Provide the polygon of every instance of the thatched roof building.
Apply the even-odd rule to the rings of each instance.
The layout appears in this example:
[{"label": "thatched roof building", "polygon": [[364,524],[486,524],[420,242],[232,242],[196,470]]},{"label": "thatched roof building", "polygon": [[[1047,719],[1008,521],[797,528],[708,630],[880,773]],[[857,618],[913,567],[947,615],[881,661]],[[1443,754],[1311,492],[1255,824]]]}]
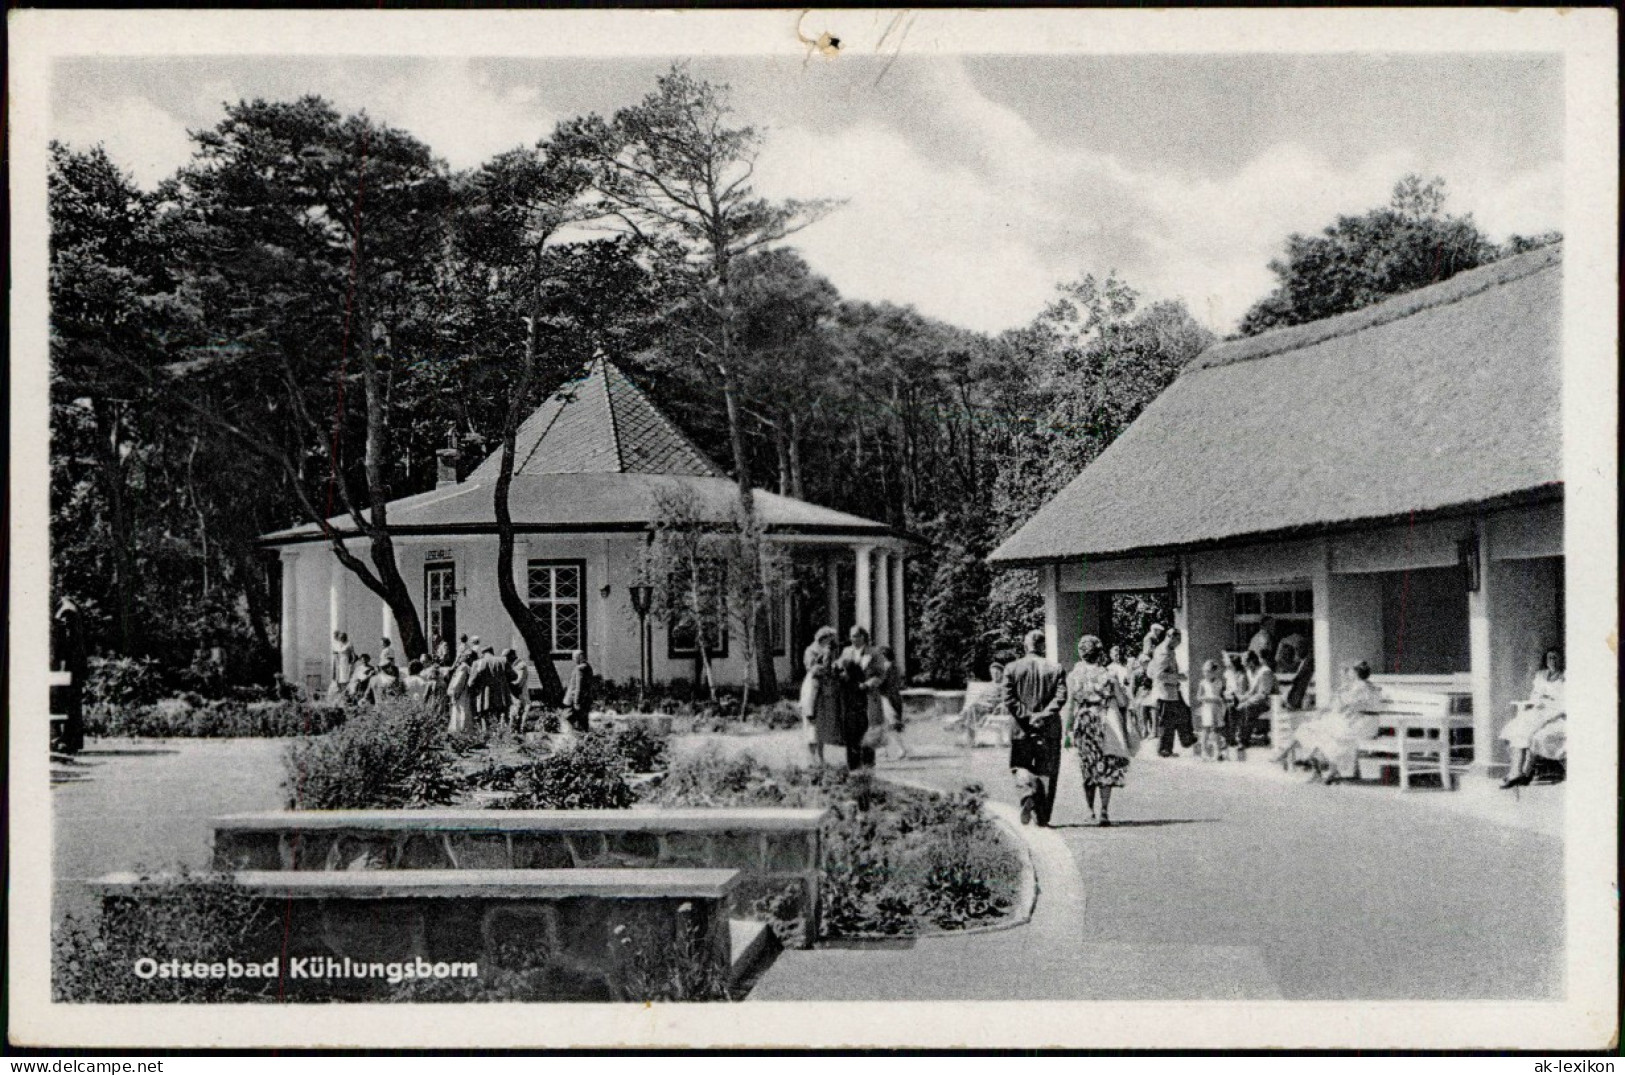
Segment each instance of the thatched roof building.
[{"label": "thatched roof building", "polygon": [[1421,517],[1466,506],[1560,496],[1562,438],[1560,408],[1561,246],[1550,246],[1458,275],[1447,281],[1338,317],[1217,344],[1200,355],[1115,443],[991,555],[995,563],[1018,565],[1321,532],[1358,523]]},{"label": "thatched roof building", "polygon": [[1554,244],[1345,315],[1216,345],[1197,357],[1113,444],[991,554],[995,566],[1039,569],[1052,651],[1066,661],[1079,634],[1110,634],[1117,595],[1152,595],[1184,629],[1183,659],[1188,670],[1270,628],[1299,639],[1312,656],[1315,694],[1328,699],[1339,667],[1365,659],[1389,688],[1442,693],[1459,724],[1434,730],[1471,743],[1472,765],[1481,771],[1504,760],[1494,735],[1527,689],[1543,649],[1561,639],[1564,602],[1562,500],[1562,249]]}]

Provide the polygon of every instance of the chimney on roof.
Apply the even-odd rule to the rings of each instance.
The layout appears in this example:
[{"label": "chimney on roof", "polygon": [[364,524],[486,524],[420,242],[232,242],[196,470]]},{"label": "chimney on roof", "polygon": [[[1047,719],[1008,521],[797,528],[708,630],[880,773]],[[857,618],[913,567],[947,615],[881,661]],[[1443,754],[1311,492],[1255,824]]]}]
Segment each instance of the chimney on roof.
[{"label": "chimney on roof", "polygon": [[442,448],[437,451],[437,489],[455,485],[459,483],[458,471],[459,453],[456,448]]}]

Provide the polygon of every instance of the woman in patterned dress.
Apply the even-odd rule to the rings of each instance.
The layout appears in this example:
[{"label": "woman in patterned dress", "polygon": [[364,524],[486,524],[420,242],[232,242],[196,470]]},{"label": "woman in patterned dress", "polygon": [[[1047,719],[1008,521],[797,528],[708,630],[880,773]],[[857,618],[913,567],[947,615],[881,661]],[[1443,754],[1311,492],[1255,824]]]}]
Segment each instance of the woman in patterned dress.
[{"label": "woman in patterned dress", "polygon": [[1098,824],[1103,827],[1110,825],[1109,806],[1113,788],[1123,786],[1127,767],[1139,744],[1138,728],[1123,716],[1131,703],[1128,694],[1106,666],[1105,650],[1099,637],[1088,635],[1078,642],[1079,660],[1068,676],[1066,721],[1076,747],[1091,818],[1096,818],[1095,801],[1098,790],[1100,805]]}]

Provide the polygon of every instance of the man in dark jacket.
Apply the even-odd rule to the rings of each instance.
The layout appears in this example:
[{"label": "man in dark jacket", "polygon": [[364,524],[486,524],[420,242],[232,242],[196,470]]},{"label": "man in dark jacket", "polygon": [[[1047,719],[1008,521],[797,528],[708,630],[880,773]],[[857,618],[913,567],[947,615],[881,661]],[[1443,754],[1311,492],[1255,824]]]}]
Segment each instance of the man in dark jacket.
[{"label": "man in dark jacket", "polygon": [[568,722],[571,730],[579,734],[589,731],[590,715],[595,699],[597,685],[595,672],[583,651],[577,650],[572,653],[573,669],[570,681],[562,702],[568,710]]},{"label": "man in dark jacket", "polygon": [[510,700],[510,679],[506,661],[489,646],[485,646],[470,671],[470,689],[474,699],[475,714],[485,727],[489,728],[492,721],[507,719]]},{"label": "man in dark jacket", "polygon": [[1061,762],[1062,742],[1061,712],[1066,702],[1065,672],[1059,664],[1044,657],[1044,632],[1035,629],[1024,636],[1026,655],[1007,666],[1003,682],[1004,704],[1012,719],[1010,766],[1021,795],[1021,822],[1028,825],[1035,817],[1039,826],[1049,826]]}]

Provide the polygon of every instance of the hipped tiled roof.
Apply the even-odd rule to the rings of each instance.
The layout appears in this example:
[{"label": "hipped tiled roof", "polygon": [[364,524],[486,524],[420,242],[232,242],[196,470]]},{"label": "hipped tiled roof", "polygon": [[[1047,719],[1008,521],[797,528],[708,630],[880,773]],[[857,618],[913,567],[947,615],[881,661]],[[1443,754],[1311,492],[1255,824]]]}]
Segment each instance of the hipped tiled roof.
[{"label": "hipped tiled roof", "polygon": [[1199,355],[1111,446],[991,554],[995,564],[1014,565],[1185,548],[1445,510],[1529,495],[1559,495],[1561,488],[1561,246],[1554,245],[1486,266],[1339,317],[1218,344]]},{"label": "hipped tiled roof", "polygon": [[[601,358],[594,361],[584,376],[556,390],[522,425],[516,437],[515,475],[598,473],[636,473],[704,477],[721,477],[721,470],[671,422],[617,366]],[[489,455],[468,477],[475,481],[495,481],[500,465],[500,450]]]},{"label": "hipped tiled roof", "polygon": [[[729,518],[738,504],[737,487],[619,368],[600,358],[581,377],[557,390],[523,423],[516,437],[515,470],[509,497],[511,514],[519,532],[607,532],[643,530],[658,514],[659,495],[686,489],[700,514],[720,522]],[[493,489],[500,467],[500,450],[486,458],[459,484],[391,501],[388,506],[390,531],[402,534],[495,533]],[[769,532],[836,535],[880,539],[895,536],[884,524],[760,489],[753,494],[758,519]],[[266,535],[261,541],[271,545],[317,540],[321,531],[313,523]],[[345,534],[355,529],[347,515],[329,521]]]}]

